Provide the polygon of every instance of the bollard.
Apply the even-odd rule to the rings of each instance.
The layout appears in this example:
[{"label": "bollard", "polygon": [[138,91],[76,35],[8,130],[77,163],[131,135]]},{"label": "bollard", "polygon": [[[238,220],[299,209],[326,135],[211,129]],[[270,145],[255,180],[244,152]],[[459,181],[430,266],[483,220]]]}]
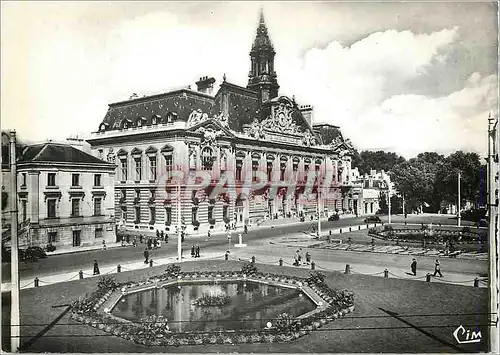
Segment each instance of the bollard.
[{"label": "bollard", "polygon": [[228,259],[229,255],[227,251],[226,250],[225,256],[225,260],[228,261]]},{"label": "bollard", "polygon": [[346,264],[345,270],[345,274],[350,274],[350,265],[348,264]]},{"label": "bollard", "polygon": [[388,269],[385,269],[384,272],[384,278],[388,278],[388,273],[389,275]]},{"label": "bollard", "polygon": [[358,229],[359,230],[361,230],[361,226],[359,224]]},{"label": "bollard", "polygon": [[83,272],[81,269],[79,272],[79,279],[83,279]]},{"label": "bollard", "polygon": [[311,270],[315,270],[315,263],[313,260],[311,263]]},{"label": "bollard", "polygon": [[340,227],[340,234],[342,234],[342,229]]},{"label": "bollard", "polygon": [[152,267],[153,267],[153,260],[152,258],[149,262],[149,266]]},{"label": "bollard", "polygon": [[431,274],[429,273],[427,273],[426,278],[426,282],[430,282],[431,280]]},{"label": "bollard", "polygon": [[279,260],[279,266],[283,266],[283,260],[281,257]]},{"label": "bollard", "polygon": [[479,279],[476,277],[474,280],[474,287],[479,287]]},{"label": "bollard", "polygon": [[349,227],[349,232],[351,232],[351,227]]},{"label": "bollard", "polygon": [[405,219],[405,225],[407,225],[407,221]]},{"label": "bollard", "polygon": [[255,262],[255,256],[252,256],[251,261],[252,264],[256,263]]},{"label": "bollard", "polygon": [[39,287],[39,281],[38,277],[35,277],[34,282],[34,287]]},{"label": "bollard", "polygon": [[119,263],[117,266],[117,273],[120,273],[121,271],[121,266]]}]

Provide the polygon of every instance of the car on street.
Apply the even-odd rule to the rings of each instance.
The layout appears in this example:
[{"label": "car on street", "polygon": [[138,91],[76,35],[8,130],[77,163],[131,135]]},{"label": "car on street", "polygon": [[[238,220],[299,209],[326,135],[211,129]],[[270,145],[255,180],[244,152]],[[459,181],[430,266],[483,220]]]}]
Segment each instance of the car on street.
[{"label": "car on street", "polygon": [[374,216],[369,216],[366,218],[365,218],[364,222],[367,223],[380,223],[381,221],[381,220],[378,216],[372,215]]},{"label": "car on street", "polygon": [[329,216],[328,221],[335,221],[339,220],[339,215],[337,214],[331,214],[333,215]]}]

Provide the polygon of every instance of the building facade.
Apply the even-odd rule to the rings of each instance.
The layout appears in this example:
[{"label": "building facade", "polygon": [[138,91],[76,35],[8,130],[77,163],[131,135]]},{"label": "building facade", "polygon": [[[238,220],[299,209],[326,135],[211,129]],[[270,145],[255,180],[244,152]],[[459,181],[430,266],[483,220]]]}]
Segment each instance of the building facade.
[{"label": "building facade", "polygon": [[313,121],[313,106],[298,105],[293,98],[279,95],[279,87],[274,66],[275,53],[262,14],[250,55],[250,68],[248,84],[244,87],[228,82],[224,76],[217,93],[213,94],[214,78],[202,77],[197,83],[197,90],[183,89],[146,97],[132,97],[128,100],[110,104],[107,113],[98,129],[88,141],[95,156],[117,165],[115,192],[115,214],[120,227],[136,230],[175,230],[174,226],[183,223],[189,232],[195,230],[224,229],[226,224],[255,225],[266,219],[296,216],[328,215],[337,210],[355,213],[362,212],[350,180],[352,146],[349,140],[343,138],[339,127],[327,124],[315,125]]},{"label": "building facade", "polygon": [[19,223],[27,223],[30,227],[19,239],[19,246],[44,246],[51,244],[57,247],[74,247],[94,245],[101,245],[103,241],[115,242],[114,193],[114,181],[115,165],[98,159],[71,146],[54,143],[44,143],[27,147],[18,161],[17,170]]}]

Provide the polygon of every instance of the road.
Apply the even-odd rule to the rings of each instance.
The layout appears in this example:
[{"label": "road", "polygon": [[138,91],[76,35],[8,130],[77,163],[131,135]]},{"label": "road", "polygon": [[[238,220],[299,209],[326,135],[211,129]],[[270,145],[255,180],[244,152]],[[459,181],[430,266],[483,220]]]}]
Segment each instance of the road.
[{"label": "road", "polygon": [[[144,260],[143,255],[145,244],[140,244],[135,248],[130,246],[118,248],[82,252],[67,254],[53,255],[33,263],[20,262],[20,278],[39,277],[64,272],[71,272],[90,267],[96,259],[101,267],[103,267]],[[317,226],[317,221],[309,222],[299,224],[283,225],[272,228],[250,230],[244,237],[245,243],[250,243],[284,235],[308,231]],[[187,236],[183,246],[185,256],[189,254],[192,243],[199,243],[201,251],[222,252],[227,249],[228,243],[226,235],[213,235],[210,241],[205,241],[205,237]],[[408,223],[433,223],[454,224],[457,222],[448,216],[408,215]],[[329,222],[325,221],[321,222],[323,231],[335,228],[346,227],[363,223],[365,217],[351,217]],[[170,243],[162,243],[162,248],[150,251],[150,257],[157,258],[175,255],[177,251],[177,242],[175,238],[170,238]],[[2,262],[2,282],[10,282],[10,264]],[[392,223],[404,222],[404,216],[392,216]],[[238,232],[232,232],[232,243],[235,243]],[[382,220],[387,221],[388,217],[383,215]]]}]

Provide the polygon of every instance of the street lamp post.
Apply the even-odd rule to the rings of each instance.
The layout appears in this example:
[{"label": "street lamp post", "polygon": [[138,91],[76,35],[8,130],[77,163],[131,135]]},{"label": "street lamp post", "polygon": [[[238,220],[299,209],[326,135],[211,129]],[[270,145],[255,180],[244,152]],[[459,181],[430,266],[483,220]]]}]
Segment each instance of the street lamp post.
[{"label": "street lamp post", "polygon": [[461,174],[459,170],[458,172],[458,227],[462,226],[461,225],[461,191],[460,186]]},{"label": "street lamp post", "polygon": [[388,223],[391,224],[391,190],[390,183],[388,183]]},{"label": "street lamp post", "polygon": [[177,240],[178,244],[177,246],[178,258],[179,263],[182,262],[182,235],[181,214],[181,191],[180,184],[179,182],[178,189],[178,199],[177,203],[178,213],[178,236]]},{"label": "street lamp post", "polygon": [[10,131],[10,157],[11,179],[11,262],[11,352],[18,352],[20,344],[20,301],[19,297],[20,293],[19,277],[18,230],[18,214],[17,210],[18,206],[17,201],[17,177],[16,154],[16,131]]},{"label": "street lamp post", "polygon": [[231,236],[231,232],[228,232],[227,236],[228,242],[228,253],[230,253],[230,248]]}]

